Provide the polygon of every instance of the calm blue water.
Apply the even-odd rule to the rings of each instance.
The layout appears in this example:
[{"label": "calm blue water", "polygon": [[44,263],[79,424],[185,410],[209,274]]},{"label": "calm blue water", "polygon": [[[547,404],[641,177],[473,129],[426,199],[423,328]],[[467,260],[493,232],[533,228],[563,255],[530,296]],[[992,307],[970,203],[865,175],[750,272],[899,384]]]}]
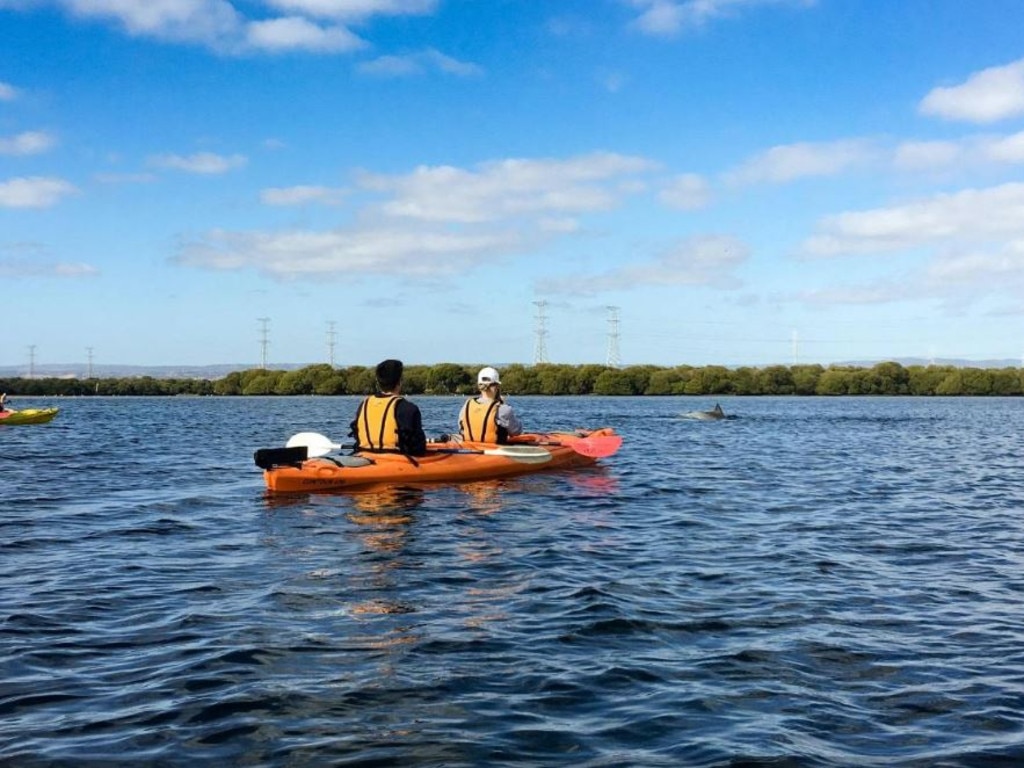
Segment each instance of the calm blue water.
[{"label": "calm blue water", "polygon": [[[698,422],[678,414],[715,403],[705,398],[520,398],[517,409],[533,430],[611,425],[627,437],[621,453],[597,468],[480,484],[381,494],[267,498],[251,453],[309,429],[343,440],[356,402],[353,398],[61,399],[62,413],[51,425],[0,429],[0,764],[17,766],[198,765],[293,766],[1017,766],[1024,761],[1024,399],[721,399],[730,421]],[[430,434],[452,430],[460,399],[418,398]],[[20,398],[15,408],[49,404]]]}]

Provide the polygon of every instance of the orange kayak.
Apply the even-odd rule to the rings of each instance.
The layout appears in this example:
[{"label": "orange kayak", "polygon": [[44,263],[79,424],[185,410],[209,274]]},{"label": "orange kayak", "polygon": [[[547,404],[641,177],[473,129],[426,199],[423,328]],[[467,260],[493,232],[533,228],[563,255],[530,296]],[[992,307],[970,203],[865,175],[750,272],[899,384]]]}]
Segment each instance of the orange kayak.
[{"label": "orange kayak", "polygon": [[578,432],[520,436],[513,444],[505,446],[466,442],[434,443],[428,445],[428,455],[413,458],[398,454],[373,453],[305,458],[306,448],[265,449],[256,452],[255,462],[264,469],[264,480],[268,490],[277,493],[302,493],[376,489],[385,486],[467,482],[514,476],[541,471],[590,465],[598,460],[585,447],[575,451],[572,439],[610,438],[616,449],[622,440],[611,428],[596,430],[582,430]]}]

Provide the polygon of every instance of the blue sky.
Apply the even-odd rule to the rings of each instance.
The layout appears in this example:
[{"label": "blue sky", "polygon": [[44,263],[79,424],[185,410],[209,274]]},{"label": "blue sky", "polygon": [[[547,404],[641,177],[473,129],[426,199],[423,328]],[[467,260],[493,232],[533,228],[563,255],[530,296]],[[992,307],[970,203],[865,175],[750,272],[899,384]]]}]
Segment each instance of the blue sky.
[{"label": "blue sky", "polygon": [[265,331],[268,363],[370,364],[392,355],[411,363],[535,362],[541,337],[546,361],[639,364],[762,365],[914,357],[1021,358],[1024,352],[1024,5],[1016,0],[109,0],[0,0],[0,279],[4,324],[0,365],[79,363],[157,365],[259,364]]}]

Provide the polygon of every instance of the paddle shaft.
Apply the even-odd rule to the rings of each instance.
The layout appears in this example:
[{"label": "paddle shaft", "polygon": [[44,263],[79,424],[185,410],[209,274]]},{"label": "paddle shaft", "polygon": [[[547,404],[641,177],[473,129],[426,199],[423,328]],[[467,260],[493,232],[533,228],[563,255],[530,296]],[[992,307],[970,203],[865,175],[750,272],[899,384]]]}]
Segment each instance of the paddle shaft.
[{"label": "paddle shaft", "polygon": [[[430,449],[435,452],[494,455],[499,456],[526,463],[541,463],[551,459],[551,453],[539,447],[529,446],[499,446],[493,449],[471,449],[467,448],[437,449]],[[324,456],[332,451],[340,450],[344,448],[358,448],[354,445],[335,443],[326,436],[311,432],[303,432],[292,436],[286,443],[286,448],[295,448],[302,447],[307,450],[309,458]]]},{"label": "paddle shaft", "polygon": [[[552,453],[536,446],[535,451],[524,451],[514,450],[518,447],[509,446],[492,449],[475,449],[463,448],[441,449],[428,449],[428,454],[433,453],[455,455],[486,455],[497,456],[521,463],[544,463],[552,459]],[[528,449],[534,446],[521,446]]]}]

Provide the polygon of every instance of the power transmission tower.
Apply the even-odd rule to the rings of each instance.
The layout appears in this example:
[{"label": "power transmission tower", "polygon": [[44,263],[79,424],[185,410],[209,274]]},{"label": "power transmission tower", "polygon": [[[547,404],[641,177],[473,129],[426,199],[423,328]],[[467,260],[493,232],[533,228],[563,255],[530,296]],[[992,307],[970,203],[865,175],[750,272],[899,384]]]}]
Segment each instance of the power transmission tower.
[{"label": "power transmission tower", "polygon": [[328,351],[328,360],[331,367],[334,367],[335,363],[335,321],[328,321],[327,339]]},{"label": "power transmission tower", "polygon": [[93,379],[93,347],[87,347],[87,379]]},{"label": "power transmission tower", "polygon": [[30,379],[34,378],[35,370],[35,353],[36,345],[29,345],[28,349],[29,351],[29,357],[28,378]]},{"label": "power transmission tower", "polygon": [[798,331],[793,328],[791,337],[792,353],[792,364],[797,365],[799,357],[799,348]]},{"label": "power transmission tower", "polygon": [[261,369],[267,369],[267,352],[269,344],[269,332],[268,327],[270,318],[265,317],[257,318],[261,325],[260,337],[261,355]]},{"label": "power transmission tower", "polygon": [[548,302],[542,300],[533,302],[537,308],[535,337],[536,335],[534,359],[535,364],[547,363],[546,340],[547,333],[546,326],[546,317],[545,312]]},{"label": "power transmission tower", "polygon": [[607,367],[614,368],[619,367],[620,363],[619,343],[620,339],[619,328],[619,307],[615,306],[607,306],[608,316],[608,330]]}]

